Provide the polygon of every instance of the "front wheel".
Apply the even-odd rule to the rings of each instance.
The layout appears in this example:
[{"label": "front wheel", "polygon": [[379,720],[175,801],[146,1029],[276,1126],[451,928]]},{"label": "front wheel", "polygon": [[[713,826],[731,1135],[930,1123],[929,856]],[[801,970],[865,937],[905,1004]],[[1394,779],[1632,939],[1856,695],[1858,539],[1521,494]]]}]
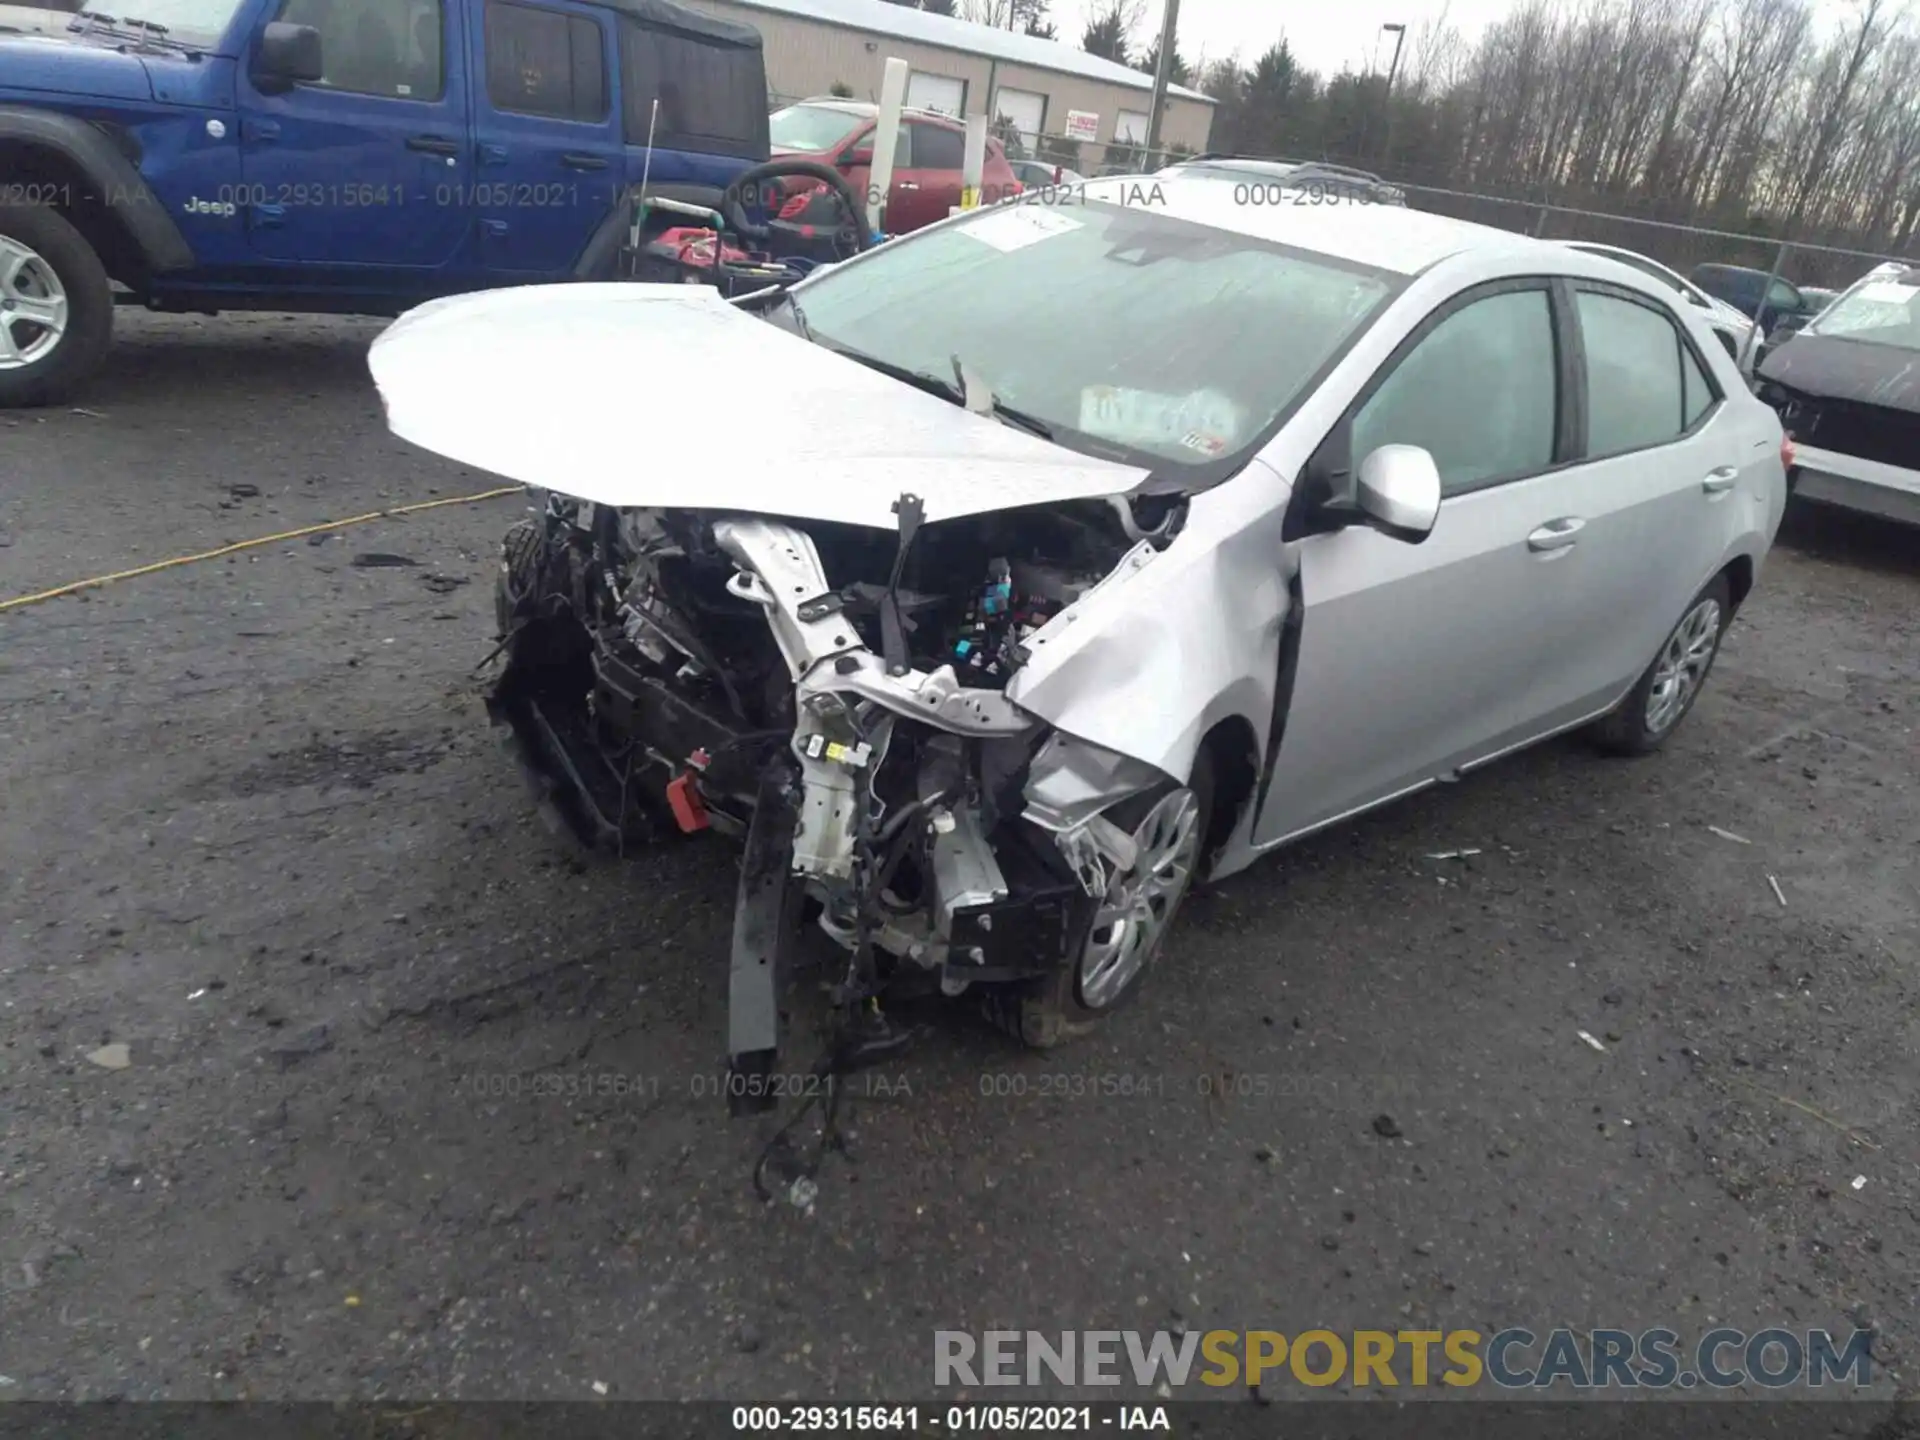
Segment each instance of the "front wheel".
[{"label": "front wheel", "polygon": [[1660,747],[1679,725],[1696,701],[1716,658],[1721,640],[1732,614],[1731,591],[1725,575],[1718,576],[1694,598],[1635,687],[1619,705],[1592,728],[1592,739],[1602,750],[1621,755],[1644,755]]},{"label": "front wheel", "polygon": [[0,408],[54,404],[63,401],[98,368],[111,338],[114,303],[110,279],[87,239],[57,212],[39,205],[0,205]]},{"label": "front wheel", "polygon": [[1134,865],[1113,878],[1076,955],[1047,977],[989,997],[989,1012],[1031,1049],[1049,1049],[1084,1035],[1135,997],[1148,970],[1157,959],[1202,861],[1212,818],[1214,784],[1208,755],[1201,751],[1186,786],[1167,785],[1120,803],[1107,817],[1130,835],[1138,853]]}]

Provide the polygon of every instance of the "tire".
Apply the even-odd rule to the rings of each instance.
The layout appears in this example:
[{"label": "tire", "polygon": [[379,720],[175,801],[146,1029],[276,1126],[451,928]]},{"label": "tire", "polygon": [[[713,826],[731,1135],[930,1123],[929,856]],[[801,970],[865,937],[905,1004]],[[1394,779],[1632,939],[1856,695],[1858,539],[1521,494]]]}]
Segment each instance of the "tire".
[{"label": "tire", "polygon": [[[114,303],[111,283],[101,261],[85,237],[57,212],[39,205],[0,205],[0,409],[61,403],[93,376],[103,359],[112,337]],[[26,307],[56,305],[60,330],[21,319]]]},{"label": "tire", "polygon": [[1692,599],[1643,676],[1620,704],[1591,728],[1591,740],[1604,752],[1628,756],[1646,755],[1660,748],[1686,717],[1705,685],[1732,614],[1731,590],[1727,578],[1720,574]]},{"label": "tire", "polygon": [[[1085,1035],[1135,999],[1165,943],[1205,855],[1205,838],[1210,830],[1214,800],[1214,779],[1209,755],[1199,751],[1187,786],[1166,785],[1120,803],[1107,817],[1145,846],[1152,841],[1152,829],[1166,824],[1191,835],[1177,887],[1162,893],[1157,926],[1145,940],[1136,961],[1123,976],[1110,969],[1102,980],[1095,951],[1126,950],[1124,929],[1093,924],[1078,955],[1046,977],[988,994],[988,1016],[1028,1047],[1046,1051]],[[1115,881],[1108,898],[1130,885],[1139,870],[1139,865]]]}]

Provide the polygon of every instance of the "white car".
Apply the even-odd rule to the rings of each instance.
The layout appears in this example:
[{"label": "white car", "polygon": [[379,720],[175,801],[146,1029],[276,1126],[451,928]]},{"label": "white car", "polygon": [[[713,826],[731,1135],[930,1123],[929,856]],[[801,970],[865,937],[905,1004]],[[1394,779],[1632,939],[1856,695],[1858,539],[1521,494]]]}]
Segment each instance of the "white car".
[{"label": "white car", "polygon": [[1667,286],[1579,249],[1397,207],[1242,205],[1217,181],[1091,182],[1069,202],[999,205],[893,241],[744,309],[693,286],[544,286],[434,302],[404,316],[374,344],[370,365],[399,437],[530,486],[534,512],[507,536],[498,601],[509,662],[493,698],[559,812],[612,850],[643,839],[641,824],[746,836],[730,981],[729,1052],[740,1075],[764,1074],[778,1048],[780,983],[797,922],[810,919],[846,949],[839,1056],[890,1053],[883,997],[915,985],[976,993],[1029,1044],[1051,1046],[1112,1014],[1138,990],[1195,875],[1228,876],[1289,841],[1577,726],[1620,753],[1660,747],[1699,696],[1725,628],[1757,579],[1785,505],[1783,428]]},{"label": "white car", "polygon": [[1615,260],[1649,276],[1682,296],[1714,333],[1725,349],[1751,373],[1761,347],[1753,343],[1755,328],[1752,318],[1743,314],[1735,307],[1709,295],[1684,277],[1649,257],[1622,248],[1582,241],[1565,242],[1573,248]]}]

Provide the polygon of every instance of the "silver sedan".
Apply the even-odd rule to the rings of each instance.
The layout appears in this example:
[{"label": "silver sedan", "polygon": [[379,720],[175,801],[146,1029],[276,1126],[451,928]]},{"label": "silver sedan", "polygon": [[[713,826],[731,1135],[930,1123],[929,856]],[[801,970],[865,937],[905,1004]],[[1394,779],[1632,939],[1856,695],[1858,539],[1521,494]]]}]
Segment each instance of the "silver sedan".
[{"label": "silver sedan", "polygon": [[[649,807],[678,825],[747,835],[729,1022],[734,1062],[764,1064],[777,1040],[774,982],[794,890],[851,957],[842,1000],[865,1008],[905,976],[979,994],[1029,1044],[1052,1046],[1114,1012],[1138,991],[1195,876],[1227,876],[1294,839],[1578,727],[1610,751],[1644,755],[1668,741],[1701,693],[1728,625],[1756,583],[1785,506],[1786,437],[1670,285],[1581,250],[1393,206],[1241,203],[1217,181],[1119,179],[947,220],[742,307],[698,287],[549,286],[436,303],[400,319],[371,358],[397,434],[534,488],[537,515],[507,539],[500,604],[510,663],[498,697],[557,796],[589,774],[601,827]],[[736,395],[751,395],[755,444],[740,444]]]}]

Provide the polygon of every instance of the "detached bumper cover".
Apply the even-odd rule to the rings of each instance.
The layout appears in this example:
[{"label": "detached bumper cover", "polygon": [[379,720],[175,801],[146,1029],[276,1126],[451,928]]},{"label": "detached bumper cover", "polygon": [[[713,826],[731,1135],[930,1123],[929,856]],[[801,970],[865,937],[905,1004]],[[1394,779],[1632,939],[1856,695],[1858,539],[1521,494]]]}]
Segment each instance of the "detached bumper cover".
[{"label": "detached bumper cover", "polygon": [[1799,443],[1792,478],[1795,495],[1908,523],[1920,524],[1920,471]]}]

